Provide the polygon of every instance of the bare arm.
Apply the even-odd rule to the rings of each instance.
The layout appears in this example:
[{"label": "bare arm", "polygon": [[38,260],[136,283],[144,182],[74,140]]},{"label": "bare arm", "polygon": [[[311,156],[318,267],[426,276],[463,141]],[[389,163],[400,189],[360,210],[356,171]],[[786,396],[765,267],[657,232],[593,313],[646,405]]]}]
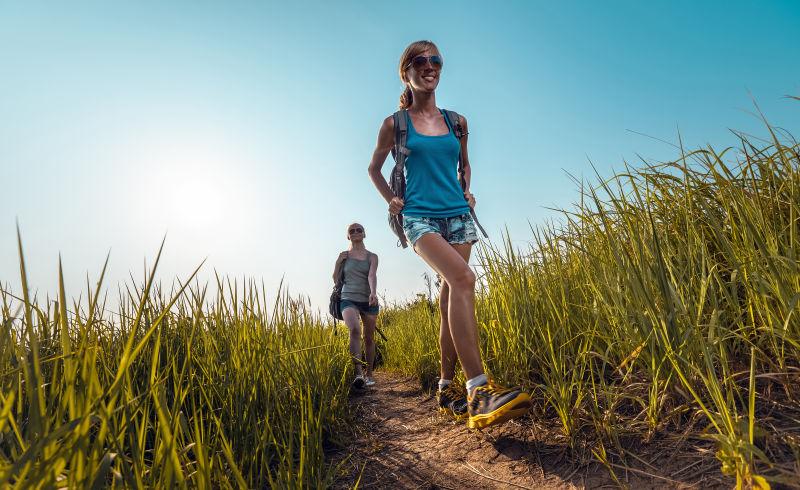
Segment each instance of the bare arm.
[{"label": "bare arm", "polygon": [[341,275],[341,268],[347,256],[347,252],[342,252],[336,260],[333,275],[333,283],[337,283]]},{"label": "bare arm", "polygon": [[463,132],[463,136],[460,141],[460,154],[462,173],[459,177],[463,179],[462,185],[463,187],[464,196],[470,208],[474,208],[476,203],[474,195],[470,192],[471,176],[471,168],[468,155],[468,127],[466,118],[464,116],[460,116],[460,120]]},{"label": "bare arm", "polygon": [[390,115],[383,122],[379,131],[377,144],[368,168],[368,172],[371,180],[374,185],[383,198],[388,204],[395,197],[381,171],[386,159],[394,144],[394,123],[393,119]]},{"label": "bare arm", "polygon": [[377,278],[378,256],[374,253],[370,255],[370,267],[368,275],[368,281],[370,289],[370,294],[376,294],[377,288]]},{"label": "bare arm", "polygon": [[371,305],[375,305],[378,303],[377,294],[377,278],[378,256],[372,252],[370,255],[370,268],[368,274],[368,283],[370,288],[369,303]]},{"label": "bare arm", "polygon": [[460,116],[461,120],[461,124],[464,134],[460,141],[461,147],[461,155],[464,189],[465,194],[469,192],[471,180],[471,169],[468,154],[468,127],[466,118],[464,116]]}]

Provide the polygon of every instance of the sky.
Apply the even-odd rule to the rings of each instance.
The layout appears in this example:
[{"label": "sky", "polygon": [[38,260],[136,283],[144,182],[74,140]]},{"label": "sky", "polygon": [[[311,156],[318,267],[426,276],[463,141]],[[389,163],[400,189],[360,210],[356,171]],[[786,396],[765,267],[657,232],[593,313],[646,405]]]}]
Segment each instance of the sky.
[{"label": "sky", "polygon": [[331,289],[333,262],[348,245],[345,228],[354,220],[366,226],[366,246],[379,255],[378,291],[388,301],[402,301],[426,290],[422,275],[429,270],[411,250],[398,248],[387,224],[386,206],[366,173],[382,119],[395,111],[402,88],[396,67],[405,45],[419,39],[432,39],[441,49],[444,65],[436,104],[462,113],[469,119],[472,180],[479,218],[495,244],[506,229],[516,247],[527,247],[532,229],[557,217],[552,208],[569,208],[580,196],[571,176],[592,181],[595,171],[607,177],[624,164],[677,159],[675,148],[654,138],[675,142],[679,133],[686,147],[736,145],[731,128],[762,137],[767,131],[754,113],[754,100],[772,124],[800,134],[800,104],[785,95],[800,95],[800,1],[656,1],[556,2],[532,1],[276,2],[147,1],[127,2],[0,2],[0,284],[20,293],[16,227],[19,222],[31,290],[43,297],[56,291],[59,253],[63,262],[68,297],[85,296],[87,279],[93,284],[110,252],[105,284],[114,297],[118,285],[141,275],[167,237],[157,277],[164,283],[187,276],[203,261],[202,282],[218,274],[257,280],[274,292],[282,281],[293,294],[307,296],[314,307],[324,309]]}]

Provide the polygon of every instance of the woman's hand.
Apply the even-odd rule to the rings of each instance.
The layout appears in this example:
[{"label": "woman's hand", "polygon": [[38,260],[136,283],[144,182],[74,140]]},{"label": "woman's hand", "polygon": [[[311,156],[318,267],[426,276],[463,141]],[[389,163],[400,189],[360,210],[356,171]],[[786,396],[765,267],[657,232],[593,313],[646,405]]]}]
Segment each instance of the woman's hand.
[{"label": "woman's hand", "polygon": [[341,252],[336,261],[337,265],[340,264],[347,258],[348,254],[346,251],[342,251],[344,252]]},{"label": "woman's hand", "polygon": [[464,196],[470,207],[474,209],[476,202],[475,196],[470,192],[465,190],[464,195]]},{"label": "woman's hand", "polygon": [[378,298],[376,294],[372,293],[369,296],[369,304],[370,306],[374,306],[378,305]]},{"label": "woman's hand", "polygon": [[389,210],[390,214],[395,215],[399,215],[402,210],[404,206],[404,201],[398,197],[394,196],[389,203]]}]

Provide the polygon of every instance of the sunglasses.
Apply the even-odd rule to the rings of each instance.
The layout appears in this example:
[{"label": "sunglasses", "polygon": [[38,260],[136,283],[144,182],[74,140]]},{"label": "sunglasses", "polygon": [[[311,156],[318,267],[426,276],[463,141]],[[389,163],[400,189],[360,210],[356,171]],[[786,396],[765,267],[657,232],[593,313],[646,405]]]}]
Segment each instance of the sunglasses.
[{"label": "sunglasses", "polygon": [[441,69],[443,62],[442,58],[438,55],[426,56],[419,55],[414,57],[411,61],[408,66],[412,66],[416,69],[419,69],[427,65],[428,61],[433,68]]},{"label": "sunglasses", "polygon": [[363,233],[363,228],[354,228],[348,230],[348,234],[353,235],[351,234],[358,233]]}]

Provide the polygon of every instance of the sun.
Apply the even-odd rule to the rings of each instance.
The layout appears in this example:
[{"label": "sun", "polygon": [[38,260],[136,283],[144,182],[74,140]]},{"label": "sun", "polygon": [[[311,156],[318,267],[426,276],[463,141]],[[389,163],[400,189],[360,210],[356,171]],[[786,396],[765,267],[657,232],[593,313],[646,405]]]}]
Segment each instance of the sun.
[{"label": "sun", "polygon": [[151,162],[151,166],[147,174],[148,202],[144,205],[149,214],[171,230],[199,231],[203,230],[207,231],[229,224],[245,214],[247,206],[244,205],[247,185],[237,169],[237,160],[234,155],[195,145],[176,145],[163,149]]},{"label": "sun", "polygon": [[203,228],[220,224],[231,210],[226,209],[226,205],[231,201],[225,197],[231,190],[225,183],[226,179],[208,174],[209,173],[198,173],[182,175],[172,179],[172,183],[165,200],[165,207],[164,211],[171,222],[176,226],[190,228]]}]

